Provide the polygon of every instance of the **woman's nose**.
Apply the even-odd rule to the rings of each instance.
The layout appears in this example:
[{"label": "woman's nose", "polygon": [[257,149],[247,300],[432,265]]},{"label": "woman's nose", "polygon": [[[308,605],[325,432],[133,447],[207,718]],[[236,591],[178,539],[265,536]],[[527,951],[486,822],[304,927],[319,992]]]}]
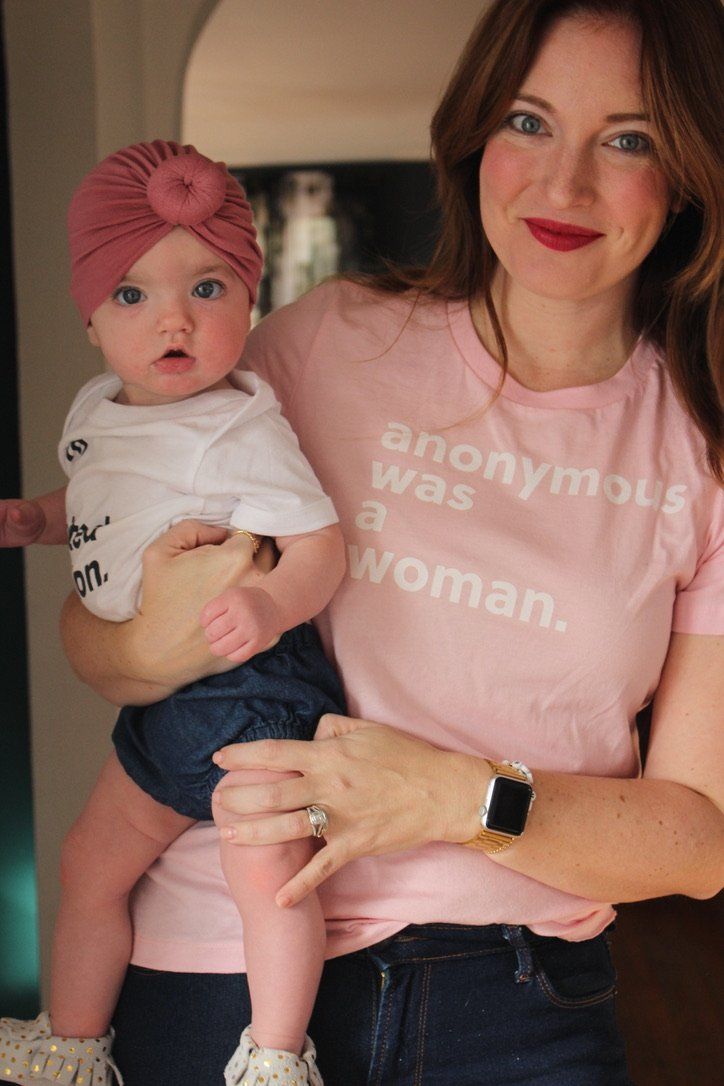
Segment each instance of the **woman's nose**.
[{"label": "woman's nose", "polygon": [[547,158],[545,180],[546,194],[551,207],[561,209],[577,206],[588,206],[593,202],[595,187],[595,168],[591,157],[586,151],[573,148],[558,149]]}]

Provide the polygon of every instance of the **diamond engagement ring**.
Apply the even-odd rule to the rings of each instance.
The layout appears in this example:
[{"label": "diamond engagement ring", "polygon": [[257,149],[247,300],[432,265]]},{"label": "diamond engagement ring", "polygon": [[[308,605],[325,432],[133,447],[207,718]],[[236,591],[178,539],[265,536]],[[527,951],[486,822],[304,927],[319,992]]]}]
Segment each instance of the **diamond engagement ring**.
[{"label": "diamond engagement ring", "polygon": [[325,811],[317,805],[313,805],[306,808],[306,810],[312,830],[312,837],[319,838],[325,835],[329,826],[329,820]]}]

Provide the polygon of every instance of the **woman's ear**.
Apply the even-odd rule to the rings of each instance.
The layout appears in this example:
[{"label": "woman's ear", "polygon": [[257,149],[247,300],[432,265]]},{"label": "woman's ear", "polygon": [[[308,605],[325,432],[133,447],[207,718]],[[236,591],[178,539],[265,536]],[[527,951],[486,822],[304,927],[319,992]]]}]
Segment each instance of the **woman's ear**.
[{"label": "woman's ear", "polygon": [[669,215],[672,217],[679,214],[686,207],[687,201],[683,193],[679,191],[675,191],[672,195],[669,211]]},{"label": "woman's ear", "polygon": [[90,342],[93,346],[98,347],[100,346],[99,340],[92,323],[89,323],[86,329],[87,335]]}]

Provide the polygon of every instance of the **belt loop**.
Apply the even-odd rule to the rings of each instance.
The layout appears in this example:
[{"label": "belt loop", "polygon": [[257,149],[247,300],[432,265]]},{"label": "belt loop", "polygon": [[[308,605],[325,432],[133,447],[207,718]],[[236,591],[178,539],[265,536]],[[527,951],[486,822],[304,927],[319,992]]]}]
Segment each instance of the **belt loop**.
[{"label": "belt loop", "polygon": [[515,983],[526,983],[532,981],[534,974],[534,966],[531,949],[528,944],[522,926],[501,925],[503,935],[515,951],[518,965],[515,975]]}]

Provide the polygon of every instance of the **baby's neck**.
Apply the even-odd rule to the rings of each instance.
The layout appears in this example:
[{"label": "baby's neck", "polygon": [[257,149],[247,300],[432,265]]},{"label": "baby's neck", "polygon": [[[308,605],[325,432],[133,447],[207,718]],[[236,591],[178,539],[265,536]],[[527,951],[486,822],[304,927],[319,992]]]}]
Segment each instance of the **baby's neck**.
[{"label": "baby's neck", "polygon": [[186,395],[161,397],[157,394],[143,389],[138,386],[131,386],[123,384],[113,400],[116,404],[131,406],[157,406],[180,402],[191,399],[210,391],[232,389],[234,387],[228,379],[228,377],[224,377],[210,386],[195,390]]}]

